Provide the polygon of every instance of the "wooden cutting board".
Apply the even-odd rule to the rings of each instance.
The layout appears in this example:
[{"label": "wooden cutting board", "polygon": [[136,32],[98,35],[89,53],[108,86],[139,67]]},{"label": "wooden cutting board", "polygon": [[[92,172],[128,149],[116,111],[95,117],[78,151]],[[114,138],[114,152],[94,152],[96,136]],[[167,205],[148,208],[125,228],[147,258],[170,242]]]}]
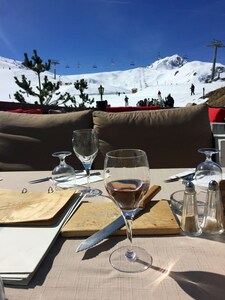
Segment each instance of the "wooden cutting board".
[{"label": "wooden cutting board", "polygon": [[[61,235],[67,237],[78,237],[89,236],[108,225],[118,217],[120,216],[120,212],[114,203],[110,202],[103,202],[99,203],[82,203],[80,207],[72,217],[65,225],[61,230]],[[153,201],[148,204],[145,210],[133,223],[133,235],[151,235],[172,234],[176,234],[180,233],[180,228],[169,206],[168,201],[164,200],[159,201]],[[126,233],[125,227],[124,227],[114,233],[114,235],[125,235]]]},{"label": "wooden cutting board", "polygon": [[21,191],[13,190],[0,189],[0,224],[9,225],[21,224],[23,225],[28,224],[47,225],[54,224],[62,211],[66,206],[69,202],[72,197],[76,192],[73,190],[69,190],[55,191],[51,193],[45,192],[28,192],[22,193]]}]

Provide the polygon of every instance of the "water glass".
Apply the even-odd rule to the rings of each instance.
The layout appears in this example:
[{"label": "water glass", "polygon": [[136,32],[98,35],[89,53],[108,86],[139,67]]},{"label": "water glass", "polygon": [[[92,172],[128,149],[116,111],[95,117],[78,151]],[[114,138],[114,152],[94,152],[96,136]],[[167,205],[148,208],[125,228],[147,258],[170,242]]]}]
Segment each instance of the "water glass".
[{"label": "water glass", "polygon": [[0,277],[0,300],[7,300],[5,294],[3,282],[1,276]]}]

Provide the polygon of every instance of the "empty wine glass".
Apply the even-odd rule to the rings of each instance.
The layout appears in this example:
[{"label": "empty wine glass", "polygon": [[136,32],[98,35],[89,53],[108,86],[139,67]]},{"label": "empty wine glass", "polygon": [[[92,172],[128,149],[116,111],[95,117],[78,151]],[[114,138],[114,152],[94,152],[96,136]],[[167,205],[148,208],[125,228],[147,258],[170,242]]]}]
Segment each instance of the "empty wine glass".
[{"label": "empty wine glass", "polygon": [[104,165],[104,183],[107,191],[111,198],[120,209],[125,221],[127,232],[127,237],[131,245],[127,247],[122,247],[114,251],[110,256],[110,263],[117,270],[130,273],[141,272],[149,268],[152,263],[152,257],[143,249],[132,245],[132,223],[135,211],[138,208],[141,201],[148,189],[150,184],[150,175],[148,162],[146,154],[144,151],[137,149],[121,149],[117,150],[111,151],[106,154]]},{"label": "empty wine glass", "polygon": [[86,171],[87,175],[87,182],[88,186],[86,190],[82,190],[82,192],[86,194],[85,195],[90,197],[98,195],[102,194],[101,193],[101,191],[97,189],[92,189],[90,186],[90,172],[92,165],[93,162],[98,152],[98,137],[96,131],[93,129],[79,129],[81,130],[77,130],[73,131],[72,140],[73,149],[75,154],[82,163]]},{"label": "empty wine glass", "polygon": [[222,178],[222,170],[219,164],[213,161],[212,158],[213,155],[218,153],[219,151],[218,149],[212,148],[201,148],[197,151],[205,155],[206,157],[205,161],[199,164],[198,165],[196,169],[195,177],[197,185],[201,188],[207,189],[208,185],[211,180],[220,181]]},{"label": "empty wine glass", "polygon": [[52,179],[56,190],[57,189],[66,189],[75,187],[76,177],[75,171],[73,167],[67,164],[65,160],[67,156],[71,155],[72,153],[69,151],[60,151],[52,154],[53,157],[55,157],[59,158],[60,162],[53,170],[52,173]]}]

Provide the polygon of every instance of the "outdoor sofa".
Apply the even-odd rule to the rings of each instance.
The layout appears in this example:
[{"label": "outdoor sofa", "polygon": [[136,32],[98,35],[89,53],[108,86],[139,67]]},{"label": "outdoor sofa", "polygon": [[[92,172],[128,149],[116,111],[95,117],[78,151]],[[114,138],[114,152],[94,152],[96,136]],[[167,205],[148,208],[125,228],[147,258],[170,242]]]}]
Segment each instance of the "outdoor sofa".
[{"label": "outdoor sofa", "polygon": [[72,148],[72,134],[73,130],[85,128],[95,128],[99,136],[99,151],[93,165],[93,169],[102,169],[105,155],[107,151],[120,148],[137,148],[145,150],[148,156],[149,164],[150,168],[185,168],[194,167],[204,159],[203,154],[198,153],[198,149],[204,147],[213,147],[215,141],[211,129],[208,113],[208,108],[206,104],[194,105],[196,106],[170,109],[143,111],[119,112],[120,113],[99,111],[89,109],[81,111],[56,114],[28,114],[0,111],[0,171],[46,170],[52,170],[58,163],[57,158],[52,157],[52,153],[58,151],[67,150],[72,152],[71,156],[67,158],[67,162],[77,169],[81,169],[82,165],[75,155]]}]

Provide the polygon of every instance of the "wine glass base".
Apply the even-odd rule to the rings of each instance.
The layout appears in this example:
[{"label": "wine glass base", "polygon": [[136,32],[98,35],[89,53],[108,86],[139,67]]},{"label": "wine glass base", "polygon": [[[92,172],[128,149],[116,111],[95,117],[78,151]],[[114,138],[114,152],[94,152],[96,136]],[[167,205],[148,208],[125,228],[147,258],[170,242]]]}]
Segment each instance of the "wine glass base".
[{"label": "wine glass base", "polygon": [[87,187],[81,186],[76,184],[75,181],[66,181],[64,182],[53,182],[53,188],[56,190],[65,190],[70,189],[80,191],[85,188]]},{"label": "wine glass base", "polygon": [[110,263],[113,267],[115,269],[121,272],[132,273],[142,272],[146,270],[151,267],[153,260],[152,256],[149,254],[142,248],[135,246],[132,247],[132,249],[136,255],[133,259],[128,259],[126,255],[127,251],[127,247],[125,246],[124,246],[112,252],[109,258]]},{"label": "wine glass base", "polygon": [[85,188],[80,191],[87,197],[93,197],[98,196],[102,194],[102,191],[98,189],[91,189]]}]

